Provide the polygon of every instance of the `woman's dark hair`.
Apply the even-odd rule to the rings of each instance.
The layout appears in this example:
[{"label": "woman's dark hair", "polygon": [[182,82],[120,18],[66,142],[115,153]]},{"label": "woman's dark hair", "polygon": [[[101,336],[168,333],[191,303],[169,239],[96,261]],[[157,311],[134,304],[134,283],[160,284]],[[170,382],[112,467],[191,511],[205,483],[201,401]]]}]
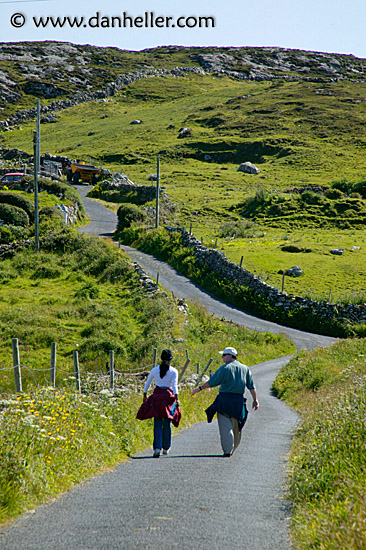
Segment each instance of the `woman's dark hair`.
[{"label": "woman's dark hair", "polygon": [[164,349],[161,354],[161,361],[162,361],[160,365],[160,378],[163,378],[166,374],[169,369],[170,364],[170,360],[171,360],[173,356],[171,351],[168,349]]}]

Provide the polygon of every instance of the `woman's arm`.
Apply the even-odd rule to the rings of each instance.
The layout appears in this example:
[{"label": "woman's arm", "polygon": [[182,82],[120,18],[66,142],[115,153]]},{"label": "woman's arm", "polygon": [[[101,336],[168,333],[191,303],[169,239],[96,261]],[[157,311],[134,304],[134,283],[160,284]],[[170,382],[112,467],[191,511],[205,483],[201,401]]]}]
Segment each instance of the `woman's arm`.
[{"label": "woman's arm", "polygon": [[151,384],[154,377],[154,369],[157,367],[154,367],[150,372],[147,379],[145,383],[143,392],[144,392],[143,397],[143,401],[144,403],[147,399],[147,392]]}]

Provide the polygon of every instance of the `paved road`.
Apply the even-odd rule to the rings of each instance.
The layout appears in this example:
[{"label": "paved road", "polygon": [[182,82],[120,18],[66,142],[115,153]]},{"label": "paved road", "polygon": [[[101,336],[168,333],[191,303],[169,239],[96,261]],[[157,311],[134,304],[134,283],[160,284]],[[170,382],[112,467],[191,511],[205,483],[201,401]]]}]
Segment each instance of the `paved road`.
[{"label": "paved road", "polygon": [[[251,413],[244,430],[241,444],[231,459],[222,458],[216,421],[211,424],[201,423],[183,431],[173,438],[172,453],[168,456],[153,460],[150,448],[109,472],[99,476],[75,488],[52,503],[41,507],[34,513],[26,514],[0,534],[0,550],[106,550],[172,548],[210,550],[214,549],[227,550],[286,550],[290,549],[288,530],[289,511],[284,497],[285,467],[292,434],[297,422],[297,415],[271,394],[270,387],[277,372],[290,358],[284,357],[251,367],[259,394],[260,410]],[[287,329],[258,320],[232,308],[228,308],[184,279],[175,280],[175,274],[169,270],[162,278],[162,266],[159,262],[160,282],[186,298],[192,292],[218,314],[259,329],[287,332],[299,348],[330,344],[331,339]],[[100,206],[86,200],[85,205],[94,223],[83,230],[91,234],[110,234],[115,226],[115,215],[111,212],[99,214]],[[135,258],[139,258],[139,252],[127,250]]]},{"label": "paved road", "polygon": [[[226,304],[200,288],[185,277],[179,274],[175,269],[163,262],[149,255],[130,247],[123,245],[124,251],[135,261],[152,277],[156,279],[157,273],[159,273],[159,282],[164,288],[173,293],[176,297],[199,301],[204,304],[208,311],[220,318],[225,318],[254,330],[287,334],[294,343],[298,349],[310,349],[321,346],[325,347],[335,342],[334,338],[309,333],[276,324],[253,316]],[[117,225],[117,217],[114,212],[103,207],[98,203],[85,197],[90,187],[86,186],[78,186],[78,190],[82,196],[85,207],[91,221],[92,222],[79,230],[91,235],[111,236]]]}]

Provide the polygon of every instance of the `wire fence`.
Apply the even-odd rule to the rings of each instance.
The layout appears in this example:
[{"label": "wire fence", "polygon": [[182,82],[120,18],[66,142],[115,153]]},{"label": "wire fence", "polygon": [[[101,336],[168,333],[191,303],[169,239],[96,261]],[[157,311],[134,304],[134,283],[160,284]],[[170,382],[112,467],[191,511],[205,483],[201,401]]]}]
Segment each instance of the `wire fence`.
[{"label": "wire fence", "polygon": [[[75,385],[77,391],[81,391],[81,379],[78,349],[73,351],[73,361],[74,367],[73,372],[56,368],[57,359],[57,347],[56,343],[51,343],[51,359],[49,368],[39,368],[31,367],[21,363],[20,359],[19,342],[17,338],[13,338],[12,341],[13,366],[5,367],[1,367],[0,371],[6,371],[13,370],[14,374],[15,390],[17,394],[23,392],[22,381],[22,369],[37,372],[49,373],[49,382],[52,387],[56,388],[56,372],[75,377]],[[137,375],[142,373],[141,369],[131,370],[123,372],[115,369],[114,356],[114,350],[109,351],[109,359],[106,372],[109,376],[109,387],[110,391],[114,391],[115,383],[115,374],[124,375]],[[197,362],[197,374],[195,384],[197,387],[202,378],[206,373],[213,360],[211,357],[200,374],[200,366]],[[178,375],[178,383],[182,380],[187,368],[191,361],[188,350],[186,350],[186,359],[184,364]],[[157,356],[157,348],[153,348],[152,367],[156,366]]]}]

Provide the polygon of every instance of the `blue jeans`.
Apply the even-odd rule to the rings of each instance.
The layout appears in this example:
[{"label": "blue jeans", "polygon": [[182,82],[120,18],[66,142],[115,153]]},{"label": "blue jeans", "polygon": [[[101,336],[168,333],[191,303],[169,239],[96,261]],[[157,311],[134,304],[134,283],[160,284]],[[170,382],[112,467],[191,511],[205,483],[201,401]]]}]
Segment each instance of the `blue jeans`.
[{"label": "blue jeans", "polygon": [[171,445],[171,420],[168,418],[162,418],[154,417],[154,434],[153,449],[162,449],[166,450],[170,449]]}]

